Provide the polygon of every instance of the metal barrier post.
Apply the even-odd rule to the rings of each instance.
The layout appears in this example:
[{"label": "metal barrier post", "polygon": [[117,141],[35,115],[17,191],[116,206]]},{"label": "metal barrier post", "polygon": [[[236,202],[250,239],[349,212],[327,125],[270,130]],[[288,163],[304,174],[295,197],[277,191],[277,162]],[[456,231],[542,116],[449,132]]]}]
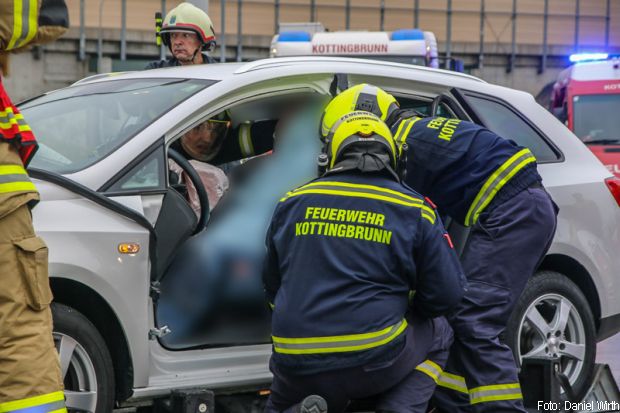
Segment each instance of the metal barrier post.
[{"label": "metal barrier post", "polygon": [[84,61],[86,56],[85,49],[86,38],[85,31],[85,0],[80,0],[80,17],[79,40],[79,60]]},{"label": "metal barrier post", "polygon": [[610,23],[610,0],[607,0],[606,5],[606,14],[605,21],[606,19],[605,28],[605,45],[606,51],[609,46]]},{"label": "metal barrier post", "polygon": [[577,52],[579,52],[579,30],[580,10],[580,1],[576,0],[575,13],[575,36],[574,40],[575,50]]},{"label": "metal barrier post", "polygon": [[274,34],[280,33],[279,32],[279,20],[280,4],[280,0],[275,0],[274,9]]},{"label": "metal barrier post", "polygon": [[243,0],[238,0],[237,5],[237,52],[236,61],[241,63],[242,59],[242,8]]},{"label": "metal barrier post", "polygon": [[478,65],[478,69],[482,69],[484,65],[484,44],[485,30],[484,32],[485,26],[485,0],[481,0],[480,17],[480,41],[479,50]]},{"label": "metal barrier post", "polygon": [[549,0],[545,0],[544,3],[543,29],[543,43],[542,48],[543,46],[541,61],[541,66],[539,70],[539,74],[545,72],[547,63],[548,45],[548,6]]},{"label": "metal barrier post", "polygon": [[419,0],[414,0],[414,28],[419,28]]},{"label": "metal barrier post", "polygon": [[126,8],[127,4],[126,3],[127,0],[121,0],[121,26],[120,57],[121,61],[125,61],[126,59],[126,16],[127,11]]},{"label": "metal barrier post", "polygon": [[511,73],[514,69],[516,54],[516,34],[517,4],[517,0],[513,0],[512,15],[512,31],[511,46],[511,50],[510,61],[507,70],[508,73]]},{"label": "metal barrier post", "polygon": [[[162,43],[160,47],[160,59],[163,60],[165,59],[166,55],[166,46]],[[161,0],[161,5],[162,15],[165,19],[166,13],[166,0]]]},{"label": "metal barrier post", "polygon": [[447,5],[447,31],[446,38],[447,36],[446,43],[446,61],[445,66],[448,70],[450,68],[451,52],[451,28],[452,4],[452,0],[448,0]]},{"label": "metal barrier post", "polygon": [[221,28],[221,32],[220,39],[221,37],[220,48],[220,62],[222,63],[226,62],[226,36],[225,32],[226,22],[226,7],[225,9],[226,0],[221,0],[220,4],[221,12],[221,23],[220,21]]},{"label": "metal barrier post", "polygon": [[345,11],[345,29],[348,30],[350,29],[350,16],[351,6],[351,2],[350,0],[346,0]]}]

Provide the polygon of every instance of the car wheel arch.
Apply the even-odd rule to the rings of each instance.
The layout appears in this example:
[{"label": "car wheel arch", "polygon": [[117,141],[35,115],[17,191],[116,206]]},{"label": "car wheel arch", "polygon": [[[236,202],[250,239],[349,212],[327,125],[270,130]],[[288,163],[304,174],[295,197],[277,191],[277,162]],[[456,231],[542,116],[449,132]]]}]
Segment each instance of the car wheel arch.
[{"label": "car wheel arch", "polygon": [[105,300],[95,291],[89,287],[74,280],[58,277],[50,277],[50,284],[54,297],[53,301],[73,308],[85,316],[96,328],[103,338],[112,359],[115,375],[115,401],[122,401],[127,399],[132,395],[133,383],[133,364],[127,338],[115,313]]},{"label": "car wheel arch", "polygon": [[543,260],[536,273],[543,271],[555,271],[565,276],[577,285],[586,298],[593,315],[597,332],[600,326],[601,314],[601,304],[599,295],[591,275],[581,263],[569,256],[561,254],[549,254]]}]

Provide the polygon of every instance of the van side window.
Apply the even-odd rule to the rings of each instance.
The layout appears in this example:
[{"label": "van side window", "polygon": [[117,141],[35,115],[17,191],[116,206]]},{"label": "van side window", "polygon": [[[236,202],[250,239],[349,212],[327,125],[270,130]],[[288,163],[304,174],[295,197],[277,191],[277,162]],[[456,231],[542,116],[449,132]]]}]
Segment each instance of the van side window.
[{"label": "van side window", "polygon": [[514,111],[500,102],[468,94],[466,96],[468,102],[474,109],[477,115],[487,128],[504,138],[512,140],[521,146],[529,148],[537,159],[538,163],[553,162],[557,161],[562,158],[539,133]]}]

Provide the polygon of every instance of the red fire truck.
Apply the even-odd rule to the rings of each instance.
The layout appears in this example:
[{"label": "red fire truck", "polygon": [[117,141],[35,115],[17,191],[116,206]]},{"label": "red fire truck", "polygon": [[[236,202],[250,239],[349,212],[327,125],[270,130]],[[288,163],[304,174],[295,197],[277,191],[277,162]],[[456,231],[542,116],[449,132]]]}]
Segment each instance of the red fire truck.
[{"label": "red fire truck", "polygon": [[620,56],[611,56],[604,53],[571,55],[570,59],[574,64],[560,73],[557,80],[554,84],[547,102],[551,112],[568,126],[591,150],[615,176],[620,177]]}]

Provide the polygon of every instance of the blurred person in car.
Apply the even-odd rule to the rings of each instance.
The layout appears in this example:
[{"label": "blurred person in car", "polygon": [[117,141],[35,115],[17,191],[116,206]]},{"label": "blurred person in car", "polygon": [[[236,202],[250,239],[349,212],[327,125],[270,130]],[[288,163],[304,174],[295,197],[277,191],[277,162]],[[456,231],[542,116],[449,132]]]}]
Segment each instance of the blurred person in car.
[{"label": "blurred person in car", "polygon": [[169,12],[166,16],[159,34],[164,45],[168,47],[172,54],[170,58],[151,62],[144,69],[150,69],[208,63],[216,63],[207,53],[214,50],[216,43],[215,35],[211,19],[203,10],[187,2],[183,2]]},{"label": "blurred person in car", "polygon": [[263,292],[260,274],[264,252],[264,240],[273,207],[286,192],[316,176],[316,159],[322,147],[316,137],[316,120],[320,115],[326,102],[321,98],[316,100],[305,99],[292,103],[288,100],[274,111],[281,114],[274,131],[273,154],[266,156],[257,156],[232,169],[230,188],[210,217],[208,229],[194,236],[181,246],[166,275],[162,281],[162,291],[157,310],[157,319],[171,328],[174,332],[162,338],[163,342],[172,347],[186,341],[197,328],[205,329],[204,319],[212,315],[220,315],[225,306],[235,306],[235,310],[257,315],[264,312]]},{"label": "blurred person in car", "polygon": [[[176,150],[184,157],[190,161],[200,176],[209,197],[210,209],[214,208],[221,197],[228,188],[228,179],[224,172],[229,172],[232,162],[234,167],[238,165],[238,161],[268,152],[273,148],[273,138],[277,121],[273,120],[254,122],[245,122],[233,128],[227,114],[223,113],[198,125],[187,132],[179,139],[171,145],[172,149]],[[180,175],[188,188],[188,198],[195,211],[199,212],[199,206],[197,194],[193,184],[181,173]],[[172,165],[171,170],[179,174],[180,167]]]}]

